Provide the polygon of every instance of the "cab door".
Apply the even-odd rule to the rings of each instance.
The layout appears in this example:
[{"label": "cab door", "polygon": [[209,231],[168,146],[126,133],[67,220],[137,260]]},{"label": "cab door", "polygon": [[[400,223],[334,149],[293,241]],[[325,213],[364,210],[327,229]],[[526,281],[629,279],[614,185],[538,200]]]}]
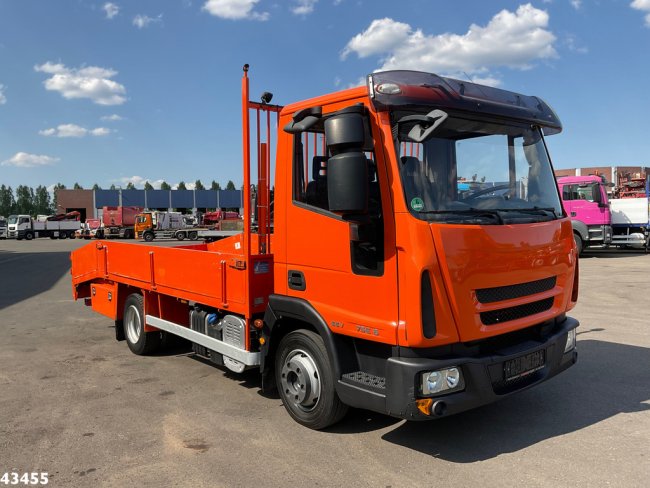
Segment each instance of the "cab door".
[{"label": "cab door", "polygon": [[366,132],[365,155],[369,162],[369,184],[368,225],[356,226],[330,210],[327,194],[327,165],[329,156],[322,123],[305,132],[293,135],[293,160],[290,186],[291,202],[287,207],[286,275],[287,295],[307,300],[324,319],[332,331],[348,335],[396,345],[398,312],[397,303],[397,280],[394,221],[388,191],[386,165],[381,151],[374,152],[372,140],[378,140],[377,127],[371,127],[369,116],[365,115]]}]

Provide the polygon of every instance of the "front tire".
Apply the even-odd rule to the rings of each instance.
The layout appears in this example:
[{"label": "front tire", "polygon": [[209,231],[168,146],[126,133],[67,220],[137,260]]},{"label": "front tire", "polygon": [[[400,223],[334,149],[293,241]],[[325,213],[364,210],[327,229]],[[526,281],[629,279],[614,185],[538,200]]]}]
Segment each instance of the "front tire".
[{"label": "front tire", "polygon": [[143,238],[146,242],[151,242],[153,241],[155,236],[153,232],[148,231],[144,233]]},{"label": "front tire", "polygon": [[574,238],[576,246],[577,254],[579,257],[582,253],[584,248],[583,240],[579,234],[574,232]]},{"label": "front tire", "polygon": [[129,348],[135,355],[146,355],[151,354],[160,348],[161,341],[161,331],[147,332],[144,331],[144,321],[145,319],[142,295],[135,293],[126,298],[123,317],[124,335]]},{"label": "front tire", "polygon": [[275,368],[277,387],[284,405],[291,417],[299,423],[309,428],[317,430],[322,429],[334,424],[343,418],[349,408],[341,402],[335,390],[335,381],[329,357],[322,338],[317,334],[308,330],[297,330],[286,335],[280,342],[276,357]]},{"label": "front tire", "polygon": [[198,239],[198,232],[196,231],[193,231],[189,232],[188,236],[190,240],[195,241]]}]

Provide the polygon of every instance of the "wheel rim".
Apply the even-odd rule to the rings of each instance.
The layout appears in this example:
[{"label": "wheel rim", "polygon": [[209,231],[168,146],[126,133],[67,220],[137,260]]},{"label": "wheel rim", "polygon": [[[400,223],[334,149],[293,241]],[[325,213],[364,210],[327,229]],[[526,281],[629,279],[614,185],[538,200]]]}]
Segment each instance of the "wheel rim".
[{"label": "wheel rim", "polygon": [[126,327],[126,333],[129,340],[132,344],[137,343],[140,337],[141,327],[141,320],[140,313],[137,307],[132,305],[127,309],[124,321]]},{"label": "wheel rim", "polygon": [[320,397],[321,385],[319,373],[313,358],[304,351],[300,350],[292,350],[285,360],[281,372],[281,383],[286,399],[298,408],[304,411],[312,411],[316,406]]}]

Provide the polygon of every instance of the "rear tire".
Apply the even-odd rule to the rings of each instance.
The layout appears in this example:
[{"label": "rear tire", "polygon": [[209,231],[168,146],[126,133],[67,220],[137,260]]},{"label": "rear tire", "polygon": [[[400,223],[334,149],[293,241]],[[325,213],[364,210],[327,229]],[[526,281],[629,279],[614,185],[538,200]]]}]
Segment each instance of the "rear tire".
[{"label": "rear tire", "polygon": [[191,231],[188,236],[190,240],[195,241],[198,239],[198,232],[196,231]]},{"label": "rear tire", "polygon": [[584,246],[583,241],[580,235],[579,234],[574,232],[574,238],[576,246],[577,255],[580,256],[584,250]]},{"label": "rear tire", "polygon": [[161,342],[161,331],[147,332],[144,331],[144,321],[145,319],[142,295],[135,293],[126,298],[123,317],[124,335],[129,348],[135,355],[147,355],[152,353],[159,349]]},{"label": "rear tire", "polygon": [[308,330],[297,330],[286,335],[279,343],[275,364],[275,371],[277,387],[284,405],[291,417],[299,423],[309,428],[317,430],[322,429],[334,424],[343,418],[347,411],[348,407],[340,401],[335,389],[335,380],[328,354],[322,339],[318,334]]},{"label": "rear tire", "polygon": [[185,238],[186,237],[185,232],[180,231],[182,232],[176,232],[176,239],[180,241],[183,241]]},{"label": "rear tire", "polygon": [[30,231],[29,231],[27,232],[26,232],[24,237],[26,241],[27,240],[32,240],[34,238],[34,234]]}]

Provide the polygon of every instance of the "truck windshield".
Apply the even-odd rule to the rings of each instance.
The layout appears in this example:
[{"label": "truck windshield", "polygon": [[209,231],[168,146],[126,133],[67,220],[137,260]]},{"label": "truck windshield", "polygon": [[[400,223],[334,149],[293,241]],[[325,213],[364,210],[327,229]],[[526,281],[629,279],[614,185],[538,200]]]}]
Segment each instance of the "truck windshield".
[{"label": "truck windshield", "polygon": [[417,143],[408,137],[414,123],[398,124],[405,116],[419,114],[419,112],[394,111],[393,118],[400,161],[400,173],[407,206],[412,214],[418,218],[437,222],[487,225],[539,222],[561,218],[563,213],[552,169],[540,129],[529,125],[505,125],[450,116],[423,142]]},{"label": "truck windshield", "polygon": [[18,217],[15,215],[10,215],[8,219],[8,223],[11,224],[9,225],[16,224],[18,220]]}]

